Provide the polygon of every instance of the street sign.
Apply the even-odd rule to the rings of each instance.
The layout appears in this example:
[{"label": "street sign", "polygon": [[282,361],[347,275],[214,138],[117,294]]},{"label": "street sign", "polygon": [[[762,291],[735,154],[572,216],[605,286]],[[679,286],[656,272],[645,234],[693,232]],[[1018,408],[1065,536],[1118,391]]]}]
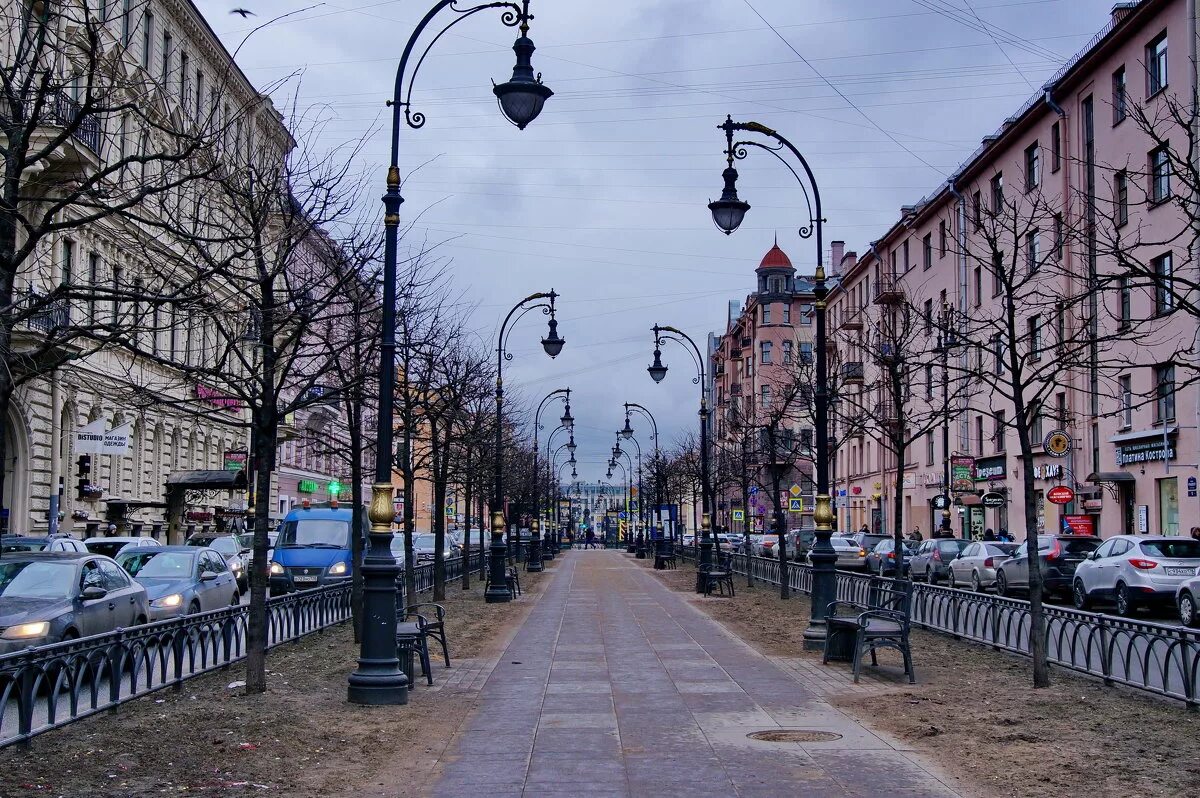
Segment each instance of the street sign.
[{"label": "street sign", "polygon": [[795,513],[803,512],[803,498],[789,498],[789,512],[797,512]]},{"label": "street sign", "polygon": [[618,514],[618,518],[622,520],[626,518],[626,514],[625,511],[620,511]]},{"label": "street sign", "polygon": [[789,489],[789,493],[793,498],[800,497],[802,493],[800,486],[794,483]]},{"label": "street sign", "polygon": [[974,472],[975,460],[972,456],[958,455],[951,457],[951,477],[953,490],[960,492],[965,492],[973,490],[974,484]]},{"label": "street sign", "polygon": [[997,492],[988,492],[983,494],[980,500],[981,506],[994,508],[1003,506],[1006,502],[1005,496]]},{"label": "street sign", "polygon": [[751,496],[755,496],[757,495],[759,490],[757,486],[752,486],[749,491],[749,492]]},{"label": "street sign", "polygon": [[743,521],[745,516],[744,510],[732,510],[732,520],[737,521]]},{"label": "street sign", "polygon": [[1055,504],[1064,505],[1073,501],[1075,497],[1074,491],[1070,487],[1063,485],[1052,487],[1047,493],[1046,497],[1049,501]]},{"label": "street sign", "polygon": [[1065,457],[1069,452],[1072,446],[1072,438],[1063,430],[1053,430],[1048,433],[1043,442],[1044,451],[1048,454],[1055,457]]},{"label": "street sign", "polygon": [[1197,478],[1193,476],[1187,479],[1187,497],[1197,497]]}]

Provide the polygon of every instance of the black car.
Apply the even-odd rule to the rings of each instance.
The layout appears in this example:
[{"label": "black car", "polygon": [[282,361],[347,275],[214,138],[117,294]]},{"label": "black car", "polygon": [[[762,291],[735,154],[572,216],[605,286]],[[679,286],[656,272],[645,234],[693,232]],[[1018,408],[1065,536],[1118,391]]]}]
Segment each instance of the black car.
[{"label": "black car", "polygon": [[[1068,598],[1072,596],[1072,583],[1076,567],[1104,543],[1099,537],[1072,535],[1039,535],[1037,539],[1038,555],[1044,590],[1047,595]],[[1013,553],[1011,558],[1001,563],[997,569],[996,590],[999,595],[1007,596],[1018,590],[1023,592],[1029,589],[1029,563],[1027,543],[1023,542]]]},{"label": "black car", "polygon": [[150,616],[146,590],[138,584],[113,560],[105,556],[75,552],[36,552],[9,555],[0,560],[0,655],[26,648],[105,633],[116,629],[146,623]]},{"label": "black car", "polygon": [[[897,571],[895,547],[895,542],[893,538],[889,537],[880,541],[871,549],[866,558],[866,571],[882,576],[895,576]],[[904,561],[903,574],[907,575],[909,571],[909,563],[915,552],[906,544],[902,544]]]}]

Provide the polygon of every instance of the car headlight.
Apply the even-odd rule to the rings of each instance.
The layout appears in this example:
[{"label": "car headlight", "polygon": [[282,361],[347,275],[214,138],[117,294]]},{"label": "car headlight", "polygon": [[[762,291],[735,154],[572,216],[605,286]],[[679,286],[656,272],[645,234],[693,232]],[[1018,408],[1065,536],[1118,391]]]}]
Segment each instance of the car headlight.
[{"label": "car headlight", "polygon": [[169,609],[181,606],[183,598],[181,594],[171,594],[155,600],[151,602],[151,606],[156,608]]},{"label": "car headlight", "polygon": [[332,565],[328,570],[328,574],[332,576],[342,575],[347,572],[347,566],[345,562],[339,562]]},{"label": "car headlight", "polygon": [[232,556],[228,562],[228,565],[231,570],[236,572],[242,570],[243,566],[243,562],[240,557],[236,556]]},{"label": "car headlight", "polygon": [[283,575],[285,571],[284,567],[280,564],[276,562],[271,562],[269,570],[271,575]]},{"label": "car headlight", "polygon": [[40,621],[15,625],[7,628],[0,637],[10,640],[26,639],[42,637],[48,634],[49,630],[49,622],[45,621]]}]

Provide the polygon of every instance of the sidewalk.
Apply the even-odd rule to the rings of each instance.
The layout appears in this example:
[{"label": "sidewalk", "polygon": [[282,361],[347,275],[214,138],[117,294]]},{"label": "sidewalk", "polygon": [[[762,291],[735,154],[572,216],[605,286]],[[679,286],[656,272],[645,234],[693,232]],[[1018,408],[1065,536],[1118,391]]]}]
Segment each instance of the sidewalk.
[{"label": "sidewalk", "polygon": [[[914,753],[898,748],[827,704],[799,670],[783,668],[735,638],[620,551],[590,550],[569,552],[555,569],[554,577],[489,676],[475,711],[454,736],[440,765],[434,795],[567,796],[875,796],[956,796]],[[832,735],[807,734],[803,743],[750,740],[749,733],[793,728]]]}]

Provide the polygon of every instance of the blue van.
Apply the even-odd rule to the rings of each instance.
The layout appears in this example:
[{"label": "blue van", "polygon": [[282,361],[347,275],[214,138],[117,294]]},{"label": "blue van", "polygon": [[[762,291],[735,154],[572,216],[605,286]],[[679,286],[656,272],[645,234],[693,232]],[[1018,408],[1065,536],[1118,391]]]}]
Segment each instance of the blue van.
[{"label": "blue van", "polygon": [[[286,515],[279,528],[269,568],[269,586],[272,595],[347,582],[352,578],[352,533],[353,513],[350,507],[327,506],[294,508]],[[367,534],[366,513],[362,513],[364,526],[357,533],[365,539]]]}]

